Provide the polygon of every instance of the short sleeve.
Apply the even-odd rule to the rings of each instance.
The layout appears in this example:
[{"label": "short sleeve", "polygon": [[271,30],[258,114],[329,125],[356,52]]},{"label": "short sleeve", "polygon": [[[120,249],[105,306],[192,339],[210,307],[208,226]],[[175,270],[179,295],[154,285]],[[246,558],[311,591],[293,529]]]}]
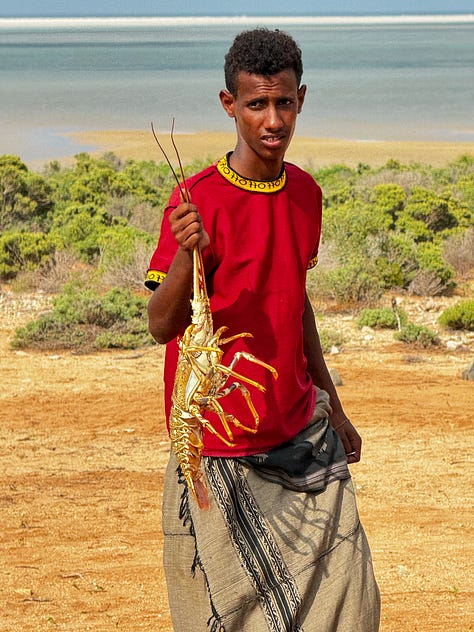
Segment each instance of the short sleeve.
[{"label": "short sleeve", "polygon": [[167,275],[170,266],[178,247],[170,228],[169,215],[179,203],[179,192],[175,190],[170,199],[169,203],[164,212],[157,246],[151,258],[144,283],[147,288],[154,291]]}]

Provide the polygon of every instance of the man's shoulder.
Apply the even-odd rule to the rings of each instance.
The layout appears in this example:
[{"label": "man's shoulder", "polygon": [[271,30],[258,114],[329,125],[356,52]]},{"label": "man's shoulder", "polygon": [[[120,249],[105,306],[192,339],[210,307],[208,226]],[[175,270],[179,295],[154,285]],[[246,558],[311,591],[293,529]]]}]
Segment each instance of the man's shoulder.
[{"label": "man's shoulder", "polygon": [[216,167],[216,163],[213,163],[186,179],[187,184],[190,189],[195,188],[199,188],[201,185],[211,183],[214,176],[218,175]]},{"label": "man's shoulder", "polygon": [[312,187],[316,189],[320,189],[320,188],[314,177],[308,172],[293,163],[285,162],[285,167],[289,182],[299,187],[301,186]]}]

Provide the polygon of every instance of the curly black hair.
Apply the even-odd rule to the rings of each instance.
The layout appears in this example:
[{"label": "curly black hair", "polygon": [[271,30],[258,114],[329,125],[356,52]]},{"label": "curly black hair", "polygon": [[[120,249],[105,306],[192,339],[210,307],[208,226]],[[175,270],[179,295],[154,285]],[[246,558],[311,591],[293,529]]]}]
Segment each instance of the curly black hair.
[{"label": "curly black hair", "polygon": [[277,74],[282,71],[292,69],[295,73],[298,86],[299,86],[303,72],[301,53],[300,49],[292,37],[279,29],[271,30],[264,28],[259,28],[243,32],[236,36],[225,58],[224,70],[227,90],[236,97],[237,91],[237,77],[239,72],[244,71],[251,74],[270,76]]}]

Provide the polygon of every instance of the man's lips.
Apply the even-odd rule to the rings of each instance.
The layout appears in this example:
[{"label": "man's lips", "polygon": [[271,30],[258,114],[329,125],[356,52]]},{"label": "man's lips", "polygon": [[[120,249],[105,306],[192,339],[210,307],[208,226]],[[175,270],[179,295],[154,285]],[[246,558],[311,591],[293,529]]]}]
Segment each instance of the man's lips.
[{"label": "man's lips", "polygon": [[261,137],[261,140],[266,146],[271,147],[279,147],[282,143],[284,140],[285,136],[283,135],[266,135]]}]

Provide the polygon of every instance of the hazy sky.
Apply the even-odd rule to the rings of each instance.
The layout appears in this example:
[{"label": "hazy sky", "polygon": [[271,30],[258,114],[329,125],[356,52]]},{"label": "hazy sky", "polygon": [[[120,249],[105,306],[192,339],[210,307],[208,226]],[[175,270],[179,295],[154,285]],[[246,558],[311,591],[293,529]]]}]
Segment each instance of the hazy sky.
[{"label": "hazy sky", "polygon": [[437,13],[474,13],[474,0],[335,0],[329,3],[325,0],[299,0],[295,3],[284,0],[261,0],[257,3],[253,0],[201,0],[194,2],[186,0],[0,0],[0,16],[5,17],[67,16],[134,15],[214,15],[218,14],[231,15],[298,15],[313,14],[317,15],[358,14]]}]

